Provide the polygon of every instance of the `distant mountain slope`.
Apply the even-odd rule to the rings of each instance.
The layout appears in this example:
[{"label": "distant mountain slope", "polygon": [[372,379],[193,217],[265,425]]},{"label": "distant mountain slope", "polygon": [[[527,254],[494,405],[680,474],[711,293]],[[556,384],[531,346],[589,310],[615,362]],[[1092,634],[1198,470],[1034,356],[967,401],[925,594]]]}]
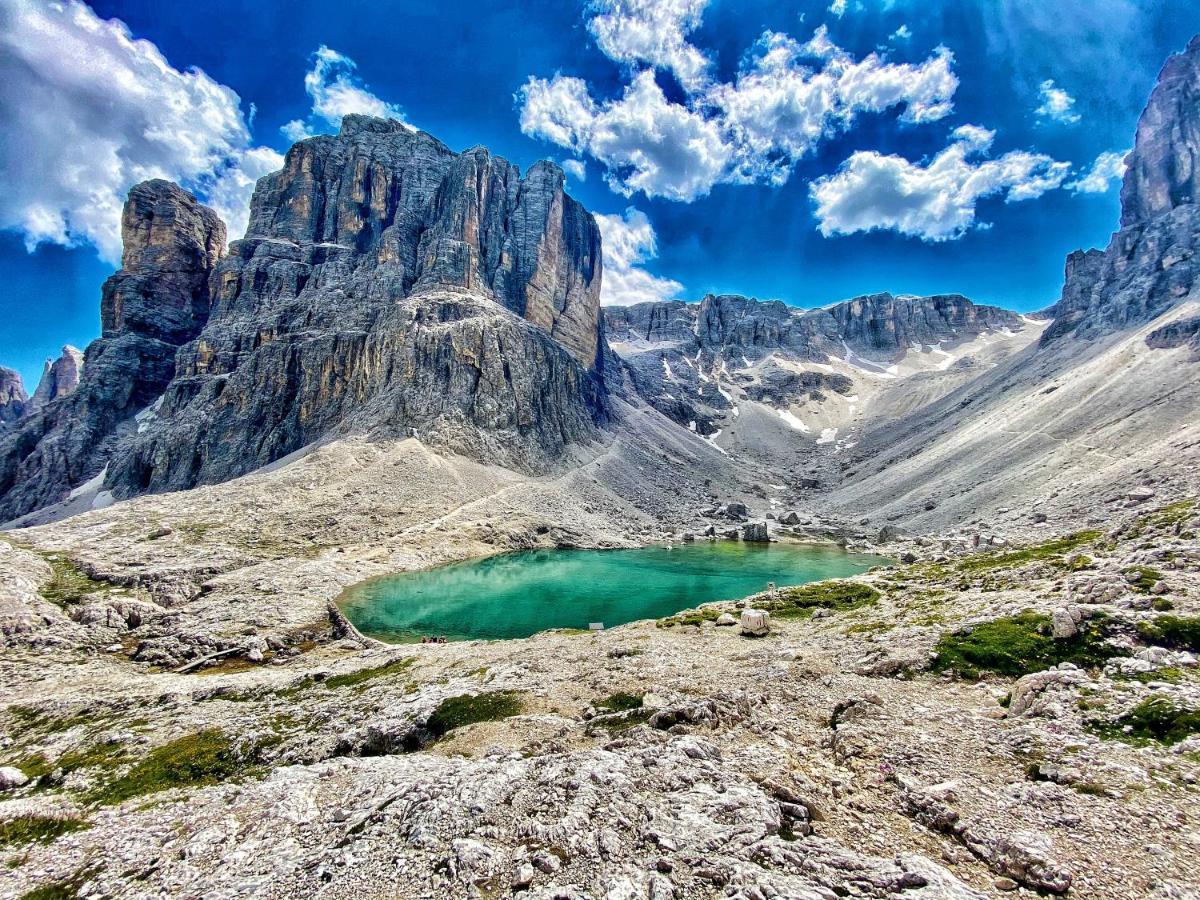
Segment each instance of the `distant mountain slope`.
[{"label": "distant mountain slope", "polygon": [[1200,454],[1200,370],[1197,366],[1200,301],[1200,212],[1197,163],[1200,153],[1200,37],[1166,64],[1142,117],[1123,186],[1121,225],[1106,249],[1075,252],[1067,260],[1065,286],[1039,345],[908,417],[881,425],[865,435],[854,455],[849,483],[832,498],[834,506],[854,514],[879,514],[933,527],[972,516],[1057,498],[1057,506],[1097,515],[1134,483],[1194,478]]}]

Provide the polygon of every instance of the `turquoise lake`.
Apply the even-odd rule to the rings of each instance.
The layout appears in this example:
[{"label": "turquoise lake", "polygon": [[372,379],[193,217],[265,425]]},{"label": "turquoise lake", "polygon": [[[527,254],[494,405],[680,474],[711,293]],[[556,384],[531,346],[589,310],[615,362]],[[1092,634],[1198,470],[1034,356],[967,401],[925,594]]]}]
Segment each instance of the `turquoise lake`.
[{"label": "turquoise lake", "polygon": [[856,574],[889,561],[880,557],[849,554],[835,547],[720,541],[627,550],[544,550],[506,554],[379,578],[350,587],[338,601],[345,614],[363,633],[391,642],[412,642],[434,634],[452,640],[522,638],[551,628],[585,628],[594,621],[610,627],[636,620],[661,617],[711,601],[738,599],[766,589],[769,581],[784,586]]}]

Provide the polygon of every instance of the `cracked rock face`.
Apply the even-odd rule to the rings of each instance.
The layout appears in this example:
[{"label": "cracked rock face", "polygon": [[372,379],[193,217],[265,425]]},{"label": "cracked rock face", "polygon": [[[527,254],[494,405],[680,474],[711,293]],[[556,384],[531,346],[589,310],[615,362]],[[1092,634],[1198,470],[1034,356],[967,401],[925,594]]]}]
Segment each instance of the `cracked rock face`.
[{"label": "cracked rock face", "polygon": [[15,370],[0,366],[0,429],[20,418],[23,414],[29,399],[20,376]]},{"label": "cracked rock face", "polygon": [[226,232],[215,214],[173,184],[156,180],[133,188],[123,215],[124,267],[105,284],[101,305],[103,337],[89,347],[84,377],[70,403],[52,399],[69,385],[70,359],[53,370],[42,411],[0,448],[0,522],[53,502],[104,470],[104,488],[119,497],[217,482],[241,475],[331,435],[353,431],[419,437],[443,448],[525,471],[550,471],[563,459],[567,447],[592,441],[609,416],[603,381],[605,351],[599,321],[600,235],[592,216],[563,192],[563,173],[551,163],[536,163],[526,174],[480,147],[457,155],[435,139],[394,121],[348,115],[339,135],[312,138],[293,146],[281,171],[259,180],[246,236],[223,254]]},{"label": "cracked rock face", "polygon": [[[1200,36],[1195,37],[1185,51],[1168,59],[1140,120],[1121,193],[1121,226],[1105,250],[1076,251],[1067,258],[1063,294],[1053,310],[1056,319],[1041,338],[1046,345],[1069,333],[1083,339],[1092,339],[1154,319],[1192,294],[1200,267],[1195,256],[1200,240],[1200,68]],[[1173,332],[1150,339],[1150,347],[1171,348],[1183,345],[1192,335]]]},{"label": "cracked rock face", "polygon": [[1185,51],[1168,59],[1148,103],[1139,120],[1134,150],[1127,160],[1128,166],[1121,192],[1122,212],[1121,227],[1130,226],[1153,218],[1185,204],[1195,204],[1200,196],[1200,35],[1193,38]]},{"label": "cracked rock face", "polygon": [[58,359],[46,361],[40,381],[31,400],[31,406],[39,409],[52,401],[71,395],[78,386],[85,355],[75,347],[65,345]]},{"label": "cracked rock face", "polygon": [[177,186],[164,180],[150,180],[132,188],[122,218],[124,246],[123,267],[104,283],[101,304],[103,335],[89,345],[78,384],[72,392],[67,389],[79,370],[79,360],[66,349],[63,358],[53,365],[34,410],[0,442],[0,522],[62,499],[73,488],[101,472],[122,432],[133,428],[132,417],[153,402],[171,380],[178,345],[194,336],[207,318],[209,307],[208,278],[225,242],[225,227],[215,213]]}]

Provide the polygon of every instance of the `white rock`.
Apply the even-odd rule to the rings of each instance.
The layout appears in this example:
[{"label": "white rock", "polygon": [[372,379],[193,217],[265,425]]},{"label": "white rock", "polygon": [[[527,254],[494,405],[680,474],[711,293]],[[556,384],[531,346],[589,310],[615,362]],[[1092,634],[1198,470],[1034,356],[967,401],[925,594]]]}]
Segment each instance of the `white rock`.
[{"label": "white rock", "polygon": [[769,615],[765,610],[753,609],[744,609],[741,614],[740,624],[742,635],[759,636],[766,635],[770,629]]},{"label": "white rock", "polygon": [[22,771],[14,767],[8,766],[0,767],[0,791],[10,790],[21,787],[27,783],[29,779]]}]

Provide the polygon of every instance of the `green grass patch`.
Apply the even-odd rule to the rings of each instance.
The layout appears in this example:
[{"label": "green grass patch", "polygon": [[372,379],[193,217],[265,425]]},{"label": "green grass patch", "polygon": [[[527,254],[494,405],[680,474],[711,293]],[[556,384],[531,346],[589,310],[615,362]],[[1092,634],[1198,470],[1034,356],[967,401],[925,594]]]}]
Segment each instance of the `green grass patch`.
[{"label": "green grass patch", "polygon": [[1157,616],[1152,622],[1143,622],[1138,624],[1138,631],[1141,638],[1148,643],[1177,650],[1200,651],[1200,616],[1185,617],[1170,615]]},{"label": "green grass patch", "polygon": [[622,692],[617,692],[604,699],[597,702],[596,706],[615,712],[622,712],[642,708],[644,694],[637,694]]},{"label": "green grass patch", "polygon": [[931,668],[935,671],[952,673],[962,678],[975,679],[986,673],[1017,677],[1068,661],[1085,668],[1098,667],[1114,656],[1124,655],[1123,651],[1104,642],[1105,620],[1099,616],[1082,624],[1079,634],[1067,639],[1053,639],[1050,620],[1048,616],[1031,612],[1024,613],[976,625],[969,630],[945,633],[939,639]]},{"label": "green grass patch", "polygon": [[173,740],[152,750],[124,774],[92,791],[86,799],[102,806],[116,804],[132,798],[176,788],[210,785],[256,771],[261,761],[261,752],[279,741],[277,737],[269,738],[248,746],[240,746],[220,729],[208,729]]},{"label": "green grass patch", "polygon": [[500,720],[518,715],[523,711],[524,705],[518,693],[514,691],[500,691],[471,695],[461,695],[443,700],[432,714],[426,724],[426,728],[438,739],[453,730],[475,723]]},{"label": "green grass patch", "polygon": [[1188,520],[1195,508],[1195,502],[1190,499],[1173,503],[1155,510],[1140,518],[1135,525],[1135,537],[1148,529],[1172,529]]},{"label": "green grass patch", "polygon": [[20,728],[46,735],[60,734],[76,727],[94,725],[111,718],[109,713],[83,712],[65,716],[53,716],[34,707],[17,705],[8,707],[6,712],[15,719]]},{"label": "green grass patch", "polygon": [[20,895],[19,900],[75,900],[79,897],[78,890],[82,883],[73,881],[55,882],[34,888]]},{"label": "green grass patch", "polygon": [[713,608],[701,608],[685,611],[675,615],[658,620],[656,626],[664,628],[691,625],[700,626],[703,622],[714,621],[722,614],[724,610]]},{"label": "green grass patch", "polygon": [[106,593],[114,589],[115,585],[91,577],[72,561],[62,554],[33,551],[42,557],[51,568],[52,576],[50,580],[40,587],[39,592],[44,599],[59,606],[68,606],[80,603],[86,595],[99,592]]},{"label": "green grass patch", "polygon": [[957,571],[966,573],[986,571],[991,569],[1015,567],[1037,561],[1054,561],[1067,565],[1061,556],[1093,543],[1101,538],[1103,534],[1100,530],[1088,530],[1079,532],[1038,545],[1009,551],[979,554],[960,561],[955,566]]},{"label": "green grass patch", "polygon": [[1134,590],[1146,594],[1150,593],[1154,585],[1163,577],[1161,572],[1148,566],[1137,566],[1123,569],[1121,573],[1127,576],[1136,576],[1135,580],[1129,580],[1130,587]]},{"label": "green grass patch", "polygon": [[85,829],[91,826],[86,820],[73,816],[57,817],[45,816],[34,814],[25,814],[0,822],[0,847],[20,846],[36,843],[48,844],[65,834]]},{"label": "green grass patch", "polygon": [[881,595],[875,588],[859,582],[830,580],[779,590],[777,599],[763,603],[762,607],[778,618],[806,618],[819,608],[840,611],[846,611],[863,607],[876,602]]},{"label": "green grass patch", "polygon": [[1169,697],[1157,696],[1143,701],[1127,713],[1110,723],[1092,727],[1102,737],[1142,744],[1152,742],[1173,745],[1200,731],[1200,711],[1177,706]]},{"label": "green grass patch", "polygon": [[381,665],[327,678],[324,682],[325,686],[331,689],[338,689],[346,687],[360,687],[373,680],[392,676],[404,672],[414,664],[414,658],[401,658]]}]

